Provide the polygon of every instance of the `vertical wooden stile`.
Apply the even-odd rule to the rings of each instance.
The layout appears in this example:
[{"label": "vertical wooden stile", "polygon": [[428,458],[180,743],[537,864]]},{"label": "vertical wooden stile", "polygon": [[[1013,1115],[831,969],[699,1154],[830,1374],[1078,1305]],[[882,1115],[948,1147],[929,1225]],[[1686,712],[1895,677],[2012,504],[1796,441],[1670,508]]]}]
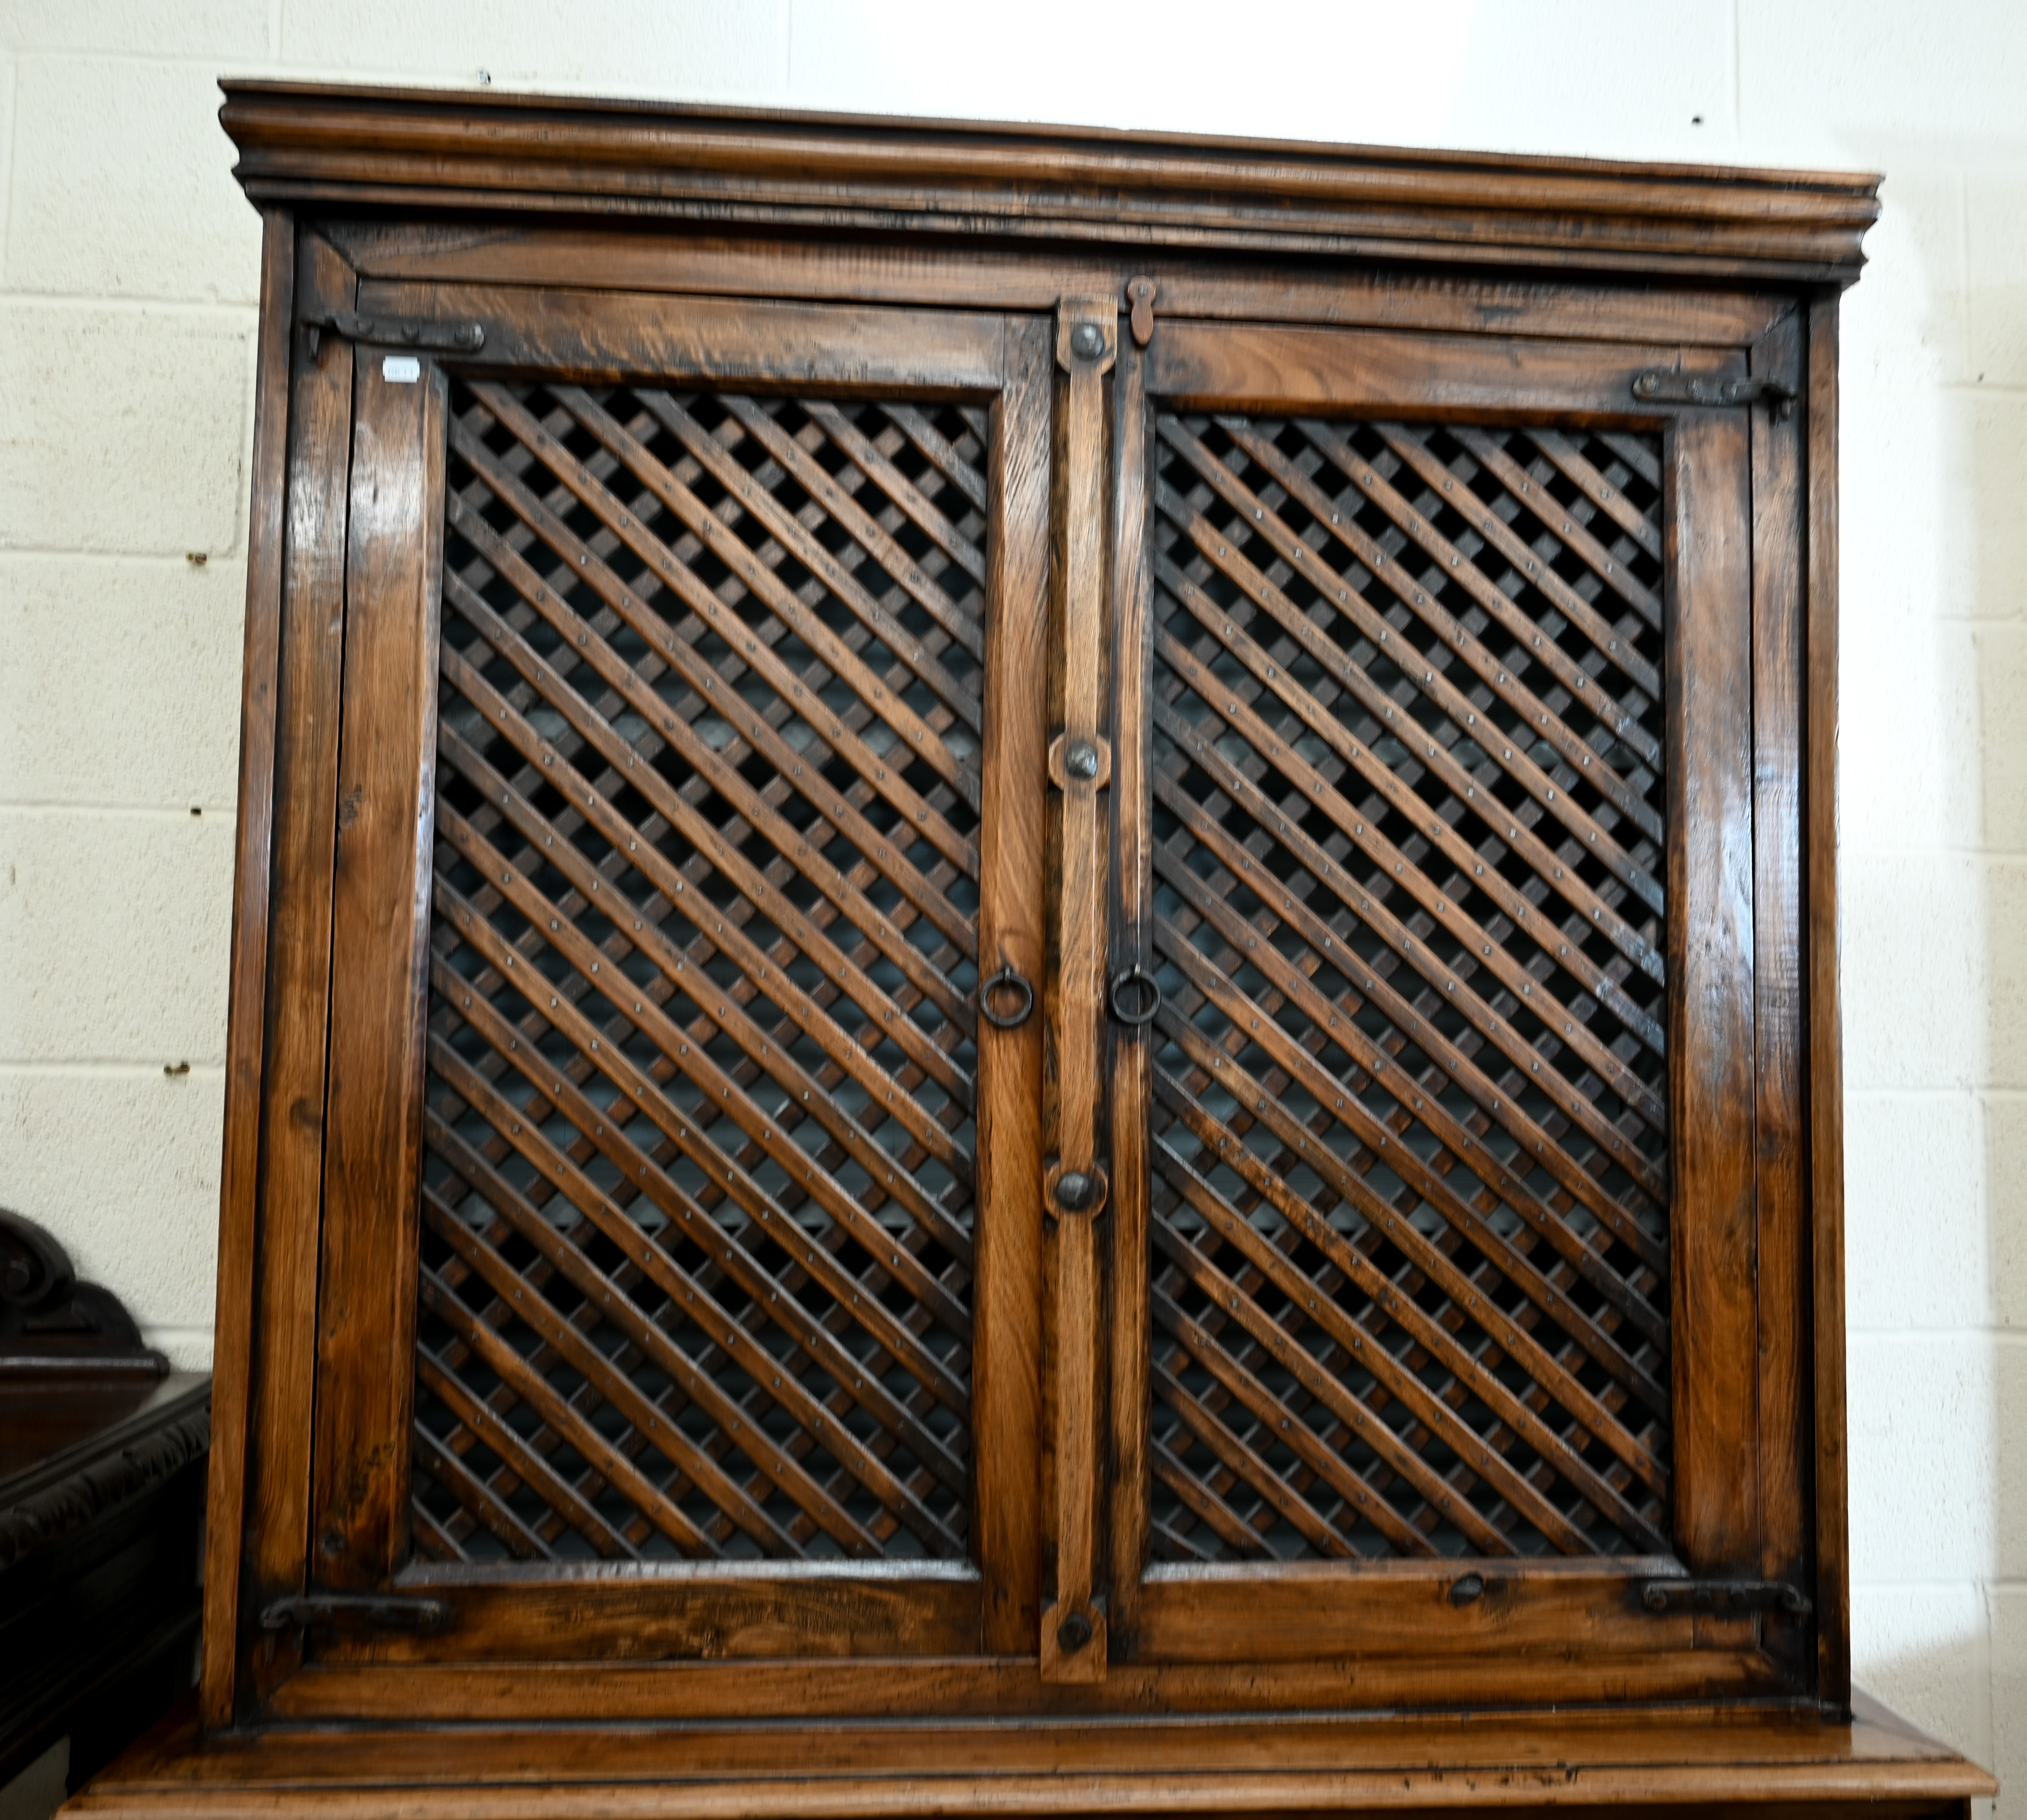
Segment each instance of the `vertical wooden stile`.
[{"label": "vertical wooden stile", "polygon": [[[1113,912],[1109,976],[1132,981],[1125,1010],[1135,1017],[1146,1010],[1152,977],[1150,820],[1147,730],[1152,574],[1149,556],[1147,408],[1141,349],[1122,337],[1114,385],[1113,583]],[[1150,1024],[1116,1028],[1111,1066],[1109,1121],[1113,1175],[1106,1247],[1109,1341],[1108,1609],[1114,1633],[1128,1627],[1146,1554],[1148,1397],[1147,1253]]]},{"label": "vertical wooden stile", "polygon": [[1042,1615],[1039,1659],[1044,1679],[1089,1682],[1103,1678],[1107,1647],[1105,1611],[1096,1595],[1099,1490],[1098,1273],[1094,1223],[1105,1209],[1109,1176],[1099,1150],[1106,895],[1106,821],[1101,797],[1110,783],[1111,756],[1103,730],[1107,432],[1105,378],[1116,361],[1117,306],[1066,302],[1058,312],[1055,354],[1068,378],[1063,391],[1059,664],[1061,728],[1050,748],[1049,770],[1058,794],[1056,971],[1054,985],[1054,1122],[1044,1200],[1052,1229],[1050,1323],[1054,1508],[1049,1512],[1055,1561],[1054,1600]]},{"label": "vertical wooden stile", "polygon": [[1759,1555],[1754,1070],[1754,952],[1752,759],[1750,497],[1746,412],[1738,410],[1683,416],[1667,442],[1670,744],[1678,757],[1670,800],[1668,969],[1673,982],[1668,1087],[1674,1205],[1695,1213],[1675,1222],[1671,1335],[1677,1437],[1674,1542],[1693,1572],[1752,1574]]},{"label": "vertical wooden stile", "polygon": [[317,1326],[319,1374],[312,1528],[314,1573],[319,1582],[348,1587],[382,1582],[408,1554],[408,1453],[386,1438],[408,1434],[415,1301],[408,1261],[415,1256],[419,1194],[423,1015],[436,745],[436,648],[440,598],[445,386],[441,371],[415,361],[363,349],[356,384],[335,878],[330,1116],[325,1158],[326,1244]]},{"label": "vertical wooden stile", "polygon": [[[253,1341],[248,1427],[247,1535],[238,1617],[244,1669],[234,1704],[243,1712],[294,1670],[298,1652],[286,1637],[259,1630],[258,1611],[267,1600],[302,1589],[306,1568],[331,938],[331,868],[337,810],[338,738],[345,616],[344,585],[354,356],[350,343],[327,336],[315,353],[294,329],[278,693],[272,873],[260,1137],[259,1224],[253,1277]],[[297,319],[352,306],[356,276],[320,236],[299,236],[295,289]]]},{"label": "vertical wooden stile", "polygon": [[1839,305],[1833,294],[1809,306],[1804,424],[1807,441],[1807,610],[1804,807],[1807,899],[1809,1135],[1812,1224],[1812,1324],[1816,1576],[1817,1697],[1833,1711],[1848,1708],[1851,1691],[1844,1274],[1842,1057],[1839,982],[1837,742],[1838,739],[1838,511],[1837,508]]},{"label": "vertical wooden stile", "polygon": [[[1752,412],[1754,810],[1757,1174],[1759,1178],[1759,1445],[1763,1464],[1760,1575],[1796,1586],[1808,1583],[1807,1489],[1808,1350],[1804,1326],[1790,1312],[1808,1301],[1808,1158],[1805,1088],[1807,973],[1802,839],[1804,635],[1803,485],[1800,423],[1765,407]],[[1754,372],[1793,386],[1801,360],[1800,322],[1792,314],[1764,336],[1752,353]],[[1763,1641],[1793,1674],[1803,1674],[1806,1627],[1774,1619],[1763,1627]]]},{"label": "vertical wooden stile", "polygon": [[[1039,1458],[1042,1445],[1041,1202],[1043,1021],[1032,1016],[1016,1029],[999,1029],[981,1017],[979,1027],[977,1300],[974,1374],[977,1552],[985,1586],[983,1646],[991,1655],[1020,1656],[1034,1651],[1040,1609]],[[1008,385],[995,408],[990,500],[995,529],[985,666],[979,968],[981,980],[1005,965],[1029,982],[1043,978],[1047,956],[1046,766],[1050,432],[1054,374],[1049,324],[1036,322],[1010,341]]]}]

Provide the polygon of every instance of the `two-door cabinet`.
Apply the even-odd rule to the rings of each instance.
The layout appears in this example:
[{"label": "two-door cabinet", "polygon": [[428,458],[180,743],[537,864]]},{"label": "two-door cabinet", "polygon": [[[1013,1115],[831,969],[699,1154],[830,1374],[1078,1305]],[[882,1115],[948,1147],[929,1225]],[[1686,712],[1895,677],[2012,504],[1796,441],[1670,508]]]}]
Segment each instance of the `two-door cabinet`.
[{"label": "two-door cabinet", "polygon": [[198,1711],[83,1799],[91,1811],[810,1814],[1595,1805],[1954,1812],[1989,1782],[1849,1690],[1835,874],[1837,307],[1876,209],[1873,179],[1420,154],[233,83],[223,114],[265,228],[205,1657]]}]

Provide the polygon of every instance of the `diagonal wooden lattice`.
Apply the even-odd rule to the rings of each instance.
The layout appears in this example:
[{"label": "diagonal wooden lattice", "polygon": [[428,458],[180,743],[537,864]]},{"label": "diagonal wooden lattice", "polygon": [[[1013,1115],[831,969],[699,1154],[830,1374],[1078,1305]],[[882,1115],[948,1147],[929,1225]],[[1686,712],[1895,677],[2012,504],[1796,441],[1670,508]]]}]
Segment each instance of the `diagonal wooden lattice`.
[{"label": "diagonal wooden lattice", "polygon": [[443,1561],[551,1557],[964,1556],[968,1549],[977,884],[985,418],[958,408],[484,384],[454,386],[449,437],[412,1512],[418,1549]]},{"label": "diagonal wooden lattice", "polygon": [[1167,416],[1158,422],[1153,729],[1156,958],[1166,1001],[1157,1028],[1151,1246],[1153,1553],[1161,1559],[1664,1552],[1668,1501],[1667,1202],[1663,1017],[1663,669],[1658,446],[1649,439],[1481,428]]}]

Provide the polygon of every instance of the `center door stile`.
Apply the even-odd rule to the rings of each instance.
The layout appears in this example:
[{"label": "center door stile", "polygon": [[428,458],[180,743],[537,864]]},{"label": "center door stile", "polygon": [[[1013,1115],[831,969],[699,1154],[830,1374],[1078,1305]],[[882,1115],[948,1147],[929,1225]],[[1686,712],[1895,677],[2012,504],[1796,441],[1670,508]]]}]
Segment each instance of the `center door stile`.
[{"label": "center door stile", "polygon": [[1107,1261],[1109,1434],[1106,1553],[1114,1657],[1134,1660],[1143,1576],[1146,1567],[1149,1368],[1147,1280],[1150,1040],[1160,996],[1152,942],[1147,718],[1151,655],[1150,443],[1144,345],[1137,323],[1121,337],[1114,380],[1113,545],[1114,788],[1113,792],[1113,891],[1107,1010],[1112,1013],[1109,1123],[1115,1168]]},{"label": "center door stile", "polygon": [[1106,405],[1118,345],[1118,311],[1112,300],[1065,300],[1057,314],[1055,356],[1061,371],[1058,498],[1058,663],[1051,687],[1059,727],[1047,755],[1056,824],[1051,872],[1056,895],[1054,960],[1047,993],[1054,1064],[1044,1194],[1049,1345],[1046,1381],[1050,1415],[1043,1556],[1053,1567],[1053,1597],[1043,1609],[1039,1666],[1045,1682],[1096,1682],[1105,1678],[1109,1649],[1101,1545],[1103,1401],[1098,1227],[1107,1213],[1114,1161],[1106,1153],[1104,973],[1108,954],[1110,829],[1106,793],[1113,788],[1113,747],[1105,726],[1110,663],[1107,510],[1112,441]]}]

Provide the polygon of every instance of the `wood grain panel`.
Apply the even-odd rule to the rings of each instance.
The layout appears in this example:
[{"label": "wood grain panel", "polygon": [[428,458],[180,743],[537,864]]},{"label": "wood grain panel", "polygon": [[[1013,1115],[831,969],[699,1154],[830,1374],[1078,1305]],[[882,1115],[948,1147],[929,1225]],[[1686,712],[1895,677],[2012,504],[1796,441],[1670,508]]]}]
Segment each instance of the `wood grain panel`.
[{"label": "wood grain panel", "polygon": [[1838,305],[1833,297],[1810,306],[1806,340],[1807,593],[1804,814],[1806,881],[1811,1274],[1811,1346],[1818,1696],[1837,1711],[1851,1700],[1844,1211],[1844,1118],[1840,983],[1837,762],[1838,714]]},{"label": "wood grain panel", "polygon": [[1047,1552],[1054,1558],[1054,1601],[1043,1611],[1039,1656],[1045,1679],[1089,1682],[1103,1678],[1108,1649],[1104,1602],[1099,1589],[1102,1396],[1099,1322],[1103,1298],[1095,1224],[1107,1204],[1111,1163],[1104,1146],[1104,973],[1108,947],[1111,745],[1105,719],[1110,666],[1109,496],[1111,452],[1106,380],[1116,364],[1119,332],[1117,305],[1107,301],[1065,301],[1057,317],[1055,356],[1064,373],[1058,437],[1060,569],[1057,673],[1051,681],[1059,726],[1049,755],[1055,812],[1054,951],[1049,995],[1053,1118],[1044,1205],[1050,1218],[1047,1256],[1050,1322],[1047,1380],[1051,1422]]},{"label": "wood grain panel", "polygon": [[[1812,1540],[1808,1527],[1810,1382],[1807,1326],[1793,1312],[1810,1305],[1809,1143],[1807,1117],[1807,954],[1802,821],[1805,789],[1805,549],[1802,425],[1763,410],[1752,414],[1755,1001],[1758,1207],[1759,1444],[1762,1453],[1759,1574],[1796,1586],[1810,1584]],[[1801,376],[1803,324],[1796,316],[1771,331],[1752,351],[1755,370],[1795,386]],[[1809,1671],[1807,1626],[1774,1619],[1763,1625],[1763,1642],[1800,1679]]]},{"label": "wood grain panel", "polygon": [[1115,1659],[1100,1684],[1043,1681],[1033,1659],[882,1658],[578,1663],[312,1663],[282,1688],[273,1709],[282,1721],[413,1720],[524,1724],[537,1721],[775,1720],[789,1712],[814,1720],[903,1719],[932,1713],[944,1723],[963,1718],[1036,1719],[1184,1715],[1201,1723],[1235,1715],[1260,1731],[1285,1731],[1292,1715],[1615,1701],[1726,1700],[1778,1694],[1784,1683],[1752,1652],[1645,1648],[1609,1656],[1589,1649],[1534,1653],[1518,1667],[1498,1655],[1436,1652],[1146,1666]]},{"label": "wood grain panel", "polygon": [[599,229],[363,220],[334,222],[327,231],[369,280],[590,287],[614,290],[1049,312],[1062,295],[1119,294],[1132,276],[1145,274],[1157,281],[1162,317],[1294,323],[1735,349],[1755,342],[1792,304],[1777,293],[1626,288],[1344,268],[1322,278],[1298,265],[1183,258],[1139,249],[1119,257],[818,240],[794,243],[696,234],[666,237]]},{"label": "wood grain panel", "polygon": [[1472,417],[1485,413],[1595,412],[1628,420],[1637,417],[1630,379],[1641,369],[1665,366],[1725,376],[1741,374],[1744,363],[1737,353],[1634,345],[1606,347],[1582,342],[1444,336],[1180,321],[1165,324],[1149,349],[1147,389],[1179,407],[1290,413],[1338,409]]},{"label": "wood grain panel", "polygon": [[[1150,508],[1152,461],[1142,353],[1128,336],[1121,340],[1115,380],[1113,536],[1114,784],[1111,810],[1114,852],[1107,995],[1121,991],[1127,1015],[1141,1017],[1154,972],[1147,733],[1154,581]],[[1150,1072],[1148,1027],[1122,1024],[1114,1012],[1109,1088],[1113,1204],[1105,1251],[1109,1387],[1106,1531],[1109,1620],[1115,1633],[1131,1632],[1147,1543],[1148,1336],[1146,1284]]]},{"label": "wood grain panel", "polygon": [[1674,1536],[1684,1559],[1699,1573],[1754,1574],[1759,1560],[1756,1176],[1753,1127],[1756,1030],[1752,739],[1752,533],[1747,414],[1726,411],[1684,417],[1669,439],[1667,552],[1671,573],[1671,747],[1682,756],[1671,779],[1671,821],[1682,832],[1669,856],[1669,963],[1676,985],[1669,1028],[1674,1195],[1694,1216],[1676,1223],[1673,1278],[1674,1380],[1678,1442]]},{"label": "wood grain panel", "polygon": [[869,1574],[862,1567],[833,1572],[742,1574],[722,1564],[628,1572],[623,1579],[603,1567],[578,1577],[547,1578],[521,1567],[481,1575],[430,1568],[404,1578],[405,1589],[443,1599],[452,1614],[445,1632],[429,1639],[332,1637],[320,1645],[318,1659],[328,1666],[346,1663],[626,1662],[679,1664],[711,1659],[792,1658],[833,1663],[917,1656],[962,1658],[975,1653],[980,1589],[973,1571],[938,1571],[934,1563],[896,1563],[893,1573]]},{"label": "wood grain panel", "polygon": [[821,307],[718,298],[661,298],[552,286],[533,291],[508,287],[375,283],[361,286],[361,308],[434,319],[475,320],[486,327],[484,348],[463,361],[478,369],[538,370],[591,381],[640,377],[664,382],[748,381],[761,372],[776,386],[820,385],[832,398],[895,392],[991,393],[1006,367],[1002,318],[951,312]]},{"label": "wood grain panel", "polygon": [[445,380],[433,364],[412,381],[390,381],[390,358],[367,353],[356,361],[346,576],[346,633],[334,885],[333,1000],[323,1191],[325,1215],[318,1327],[319,1379],[312,1523],[316,1580],[339,1586],[378,1584],[408,1552],[407,1449],[414,1302],[403,1272],[389,1264],[415,1254],[419,1185],[429,862],[435,804],[436,662],[441,574]]},{"label": "wood grain panel", "polygon": [[266,1058],[270,920],[273,906],[279,680],[287,526],[289,422],[297,239],[293,217],[283,210],[264,211],[260,318],[253,453],[255,508],[249,519],[231,965],[212,1408],[209,1507],[204,1561],[205,1634],[214,1642],[201,1653],[200,1705],[206,1724],[223,1725],[231,1718],[247,1487],[256,1315],[253,1298],[260,1200],[261,1085]]},{"label": "wood grain panel", "polygon": [[[1043,1020],[1032,1014],[1016,1028],[979,1028],[978,1182],[983,1216],[977,1233],[973,1419],[977,1437],[977,1551],[985,1582],[984,1649],[996,1655],[1030,1652],[1040,1625],[1043,1328]],[[987,633],[979,950],[982,976],[1009,967],[1039,994],[1045,977],[1047,943],[1047,783],[1049,540],[1054,373],[1051,324],[1045,319],[1026,323],[1011,341],[1007,386],[995,407],[989,508],[999,534],[991,545],[993,586]]]},{"label": "wood grain panel", "polygon": [[[293,331],[287,500],[277,691],[275,816],[261,1111],[261,1196],[253,1268],[254,1331],[245,1552],[241,1566],[238,1705],[242,1711],[294,1668],[294,1651],[255,1630],[250,1619],[270,1598],[301,1589],[306,1576],[330,965],[332,866],[335,841],[353,357],[349,346],[328,339],[314,356]],[[351,307],[353,275],[327,245],[311,234],[297,236],[295,293],[302,312]]]}]

